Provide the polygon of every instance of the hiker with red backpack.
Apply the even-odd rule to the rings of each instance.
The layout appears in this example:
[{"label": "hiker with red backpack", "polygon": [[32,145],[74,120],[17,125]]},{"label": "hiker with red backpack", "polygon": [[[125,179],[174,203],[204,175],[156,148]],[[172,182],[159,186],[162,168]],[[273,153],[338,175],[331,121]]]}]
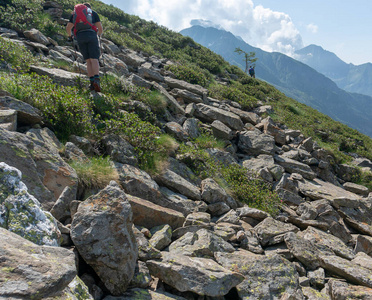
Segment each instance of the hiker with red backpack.
[{"label": "hiker with red backpack", "polygon": [[103,34],[103,28],[97,13],[91,9],[91,5],[87,3],[75,5],[74,10],[66,27],[66,30],[70,40],[72,40],[72,31],[73,29],[73,34],[77,41],[80,51],[87,63],[87,70],[90,81],[90,90],[92,91],[101,92],[99,72],[99,66],[100,48],[98,38]]}]

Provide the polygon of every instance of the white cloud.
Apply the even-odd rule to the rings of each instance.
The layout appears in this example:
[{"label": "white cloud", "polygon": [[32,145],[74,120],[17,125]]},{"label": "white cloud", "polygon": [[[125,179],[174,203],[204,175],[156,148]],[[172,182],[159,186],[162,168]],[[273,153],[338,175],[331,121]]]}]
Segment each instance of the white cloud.
[{"label": "white cloud", "polygon": [[259,47],[267,51],[278,51],[291,55],[296,50],[303,47],[302,39],[297,29],[288,15],[284,13],[270,10],[261,6],[255,6],[252,0],[149,0],[109,1],[105,1],[115,5],[130,13],[135,14],[147,20],[152,20],[157,23],[176,31],[179,31],[190,26],[190,22],[196,19],[207,20],[212,23],[217,24],[236,35],[242,37],[245,41],[253,46]]},{"label": "white cloud", "polygon": [[314,34],[318,32],[318,26],[314,24],[310,23],[312,24],[308,24],[306,28],[307,28],[308,31]]}]

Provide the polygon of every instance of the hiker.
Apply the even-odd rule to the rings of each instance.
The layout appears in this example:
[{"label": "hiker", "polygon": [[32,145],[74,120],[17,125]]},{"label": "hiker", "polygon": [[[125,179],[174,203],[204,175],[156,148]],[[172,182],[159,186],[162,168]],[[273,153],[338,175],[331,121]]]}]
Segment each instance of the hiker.
[{"label": "hiker", "polygon": [[[75,5],[74,10],[66,27],[66,30],[70,40],[72,40],[74,36],[76,38],[80,51],[84,58],[87,64],[87,70],[90,81],[90,90],[93,91],[100,92],[101,90],[100,86],[99,67],[100,48],[97,34],[100,38],[103,32],[103,28],[97,13],[91,9],[91,5],[87,3]],[[72,34],[72,29],[73,31],[73,37]]]},{"label": "hiker", "polygon": [[254,67],[250,66],[249,71],[249,75],[253,78],[255,78],[255,72]]}]

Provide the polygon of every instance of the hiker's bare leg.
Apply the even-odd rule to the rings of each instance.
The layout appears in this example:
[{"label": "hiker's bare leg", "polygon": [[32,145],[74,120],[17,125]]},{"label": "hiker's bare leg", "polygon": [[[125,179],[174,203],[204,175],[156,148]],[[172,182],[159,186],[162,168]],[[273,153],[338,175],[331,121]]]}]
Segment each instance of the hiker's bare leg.
[{"label": "hiker's bare leg", "polygon": [[88,77],[92,77],[99,74],[99,63],[98,59],[88,59],[86,60],[87,64],[87,67]]}]

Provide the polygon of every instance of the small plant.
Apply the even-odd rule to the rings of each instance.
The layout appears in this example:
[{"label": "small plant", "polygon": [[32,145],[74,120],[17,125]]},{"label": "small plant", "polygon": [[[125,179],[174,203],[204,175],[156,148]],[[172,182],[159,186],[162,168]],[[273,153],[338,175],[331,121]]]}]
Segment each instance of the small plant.
[{"label": "small plant", "polygon": [[34,64],[37,60],[33,57],[30,51],[23,46],[0,37],[0,64],[5,63],[9,64],[15,71],[20,72],[25,72],[29,71],[30,65]]},{"label": "small plant", "polygon": [[185,63],[182,63],[184,64],[167,66],[167,69],[174,73],[178,79],[183,80],[192,84],[197,84],[206,87],[209,83],[211,79],[209,74],[198,66],[194,65],[190,65]]},{"label": "small plant", "polygon": [[204,134],[199,135],[194,141],[194,142],[199,148],[203,149],[212,148],[223,149],[225,146],[225,142],[214,137],[213,135],[204,133]]},{"label": "small plant", "polygon": [[74,160],[69,164],[74,168],[77,173],[80,183],[83,187],[91,189],[101,189],[107,186],[111,180],[118,181],[119,177],[118,173],[115,167],[108,157],[93,157],[88,161]]}]

